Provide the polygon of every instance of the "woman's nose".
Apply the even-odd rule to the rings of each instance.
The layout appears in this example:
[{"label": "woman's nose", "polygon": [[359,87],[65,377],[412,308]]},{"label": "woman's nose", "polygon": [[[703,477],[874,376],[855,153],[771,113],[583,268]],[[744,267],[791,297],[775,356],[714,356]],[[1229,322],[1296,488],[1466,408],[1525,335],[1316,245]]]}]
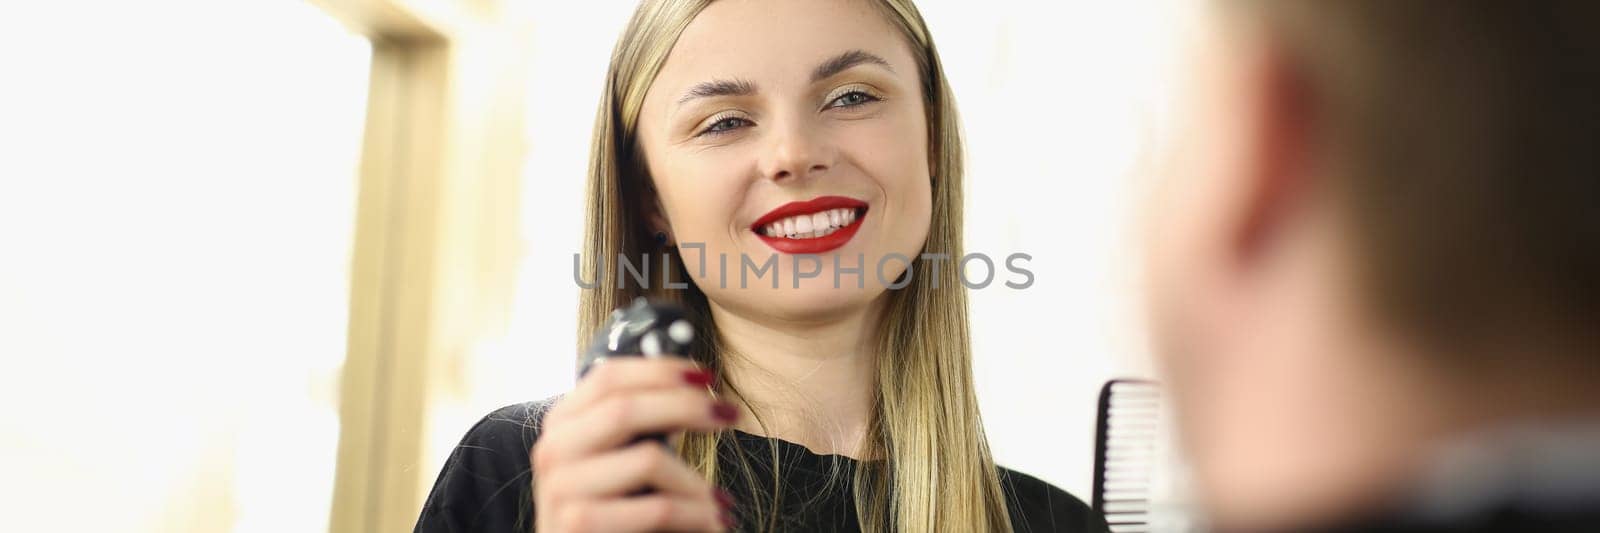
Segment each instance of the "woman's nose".
[{"label": "woman's nose", "polygon": [[788,127],[780,128],[777,135],[773,137],[766,151],[766,160],[763,165],[763,176],[774,181],[782,181],[809,178],[829,170],[833,165],[837,156],[837,149],[820,127],[800,121],[792,121]]}]

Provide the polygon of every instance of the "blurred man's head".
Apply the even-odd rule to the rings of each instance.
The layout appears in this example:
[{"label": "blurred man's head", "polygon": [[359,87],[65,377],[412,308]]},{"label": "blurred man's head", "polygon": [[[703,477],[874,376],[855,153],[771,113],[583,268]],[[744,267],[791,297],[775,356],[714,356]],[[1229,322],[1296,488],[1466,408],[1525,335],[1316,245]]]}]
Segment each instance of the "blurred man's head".
[{"label": "blurred man's head", "polygon": [[1207,2],[1168,174],[1150,207],[1148,280],[1158,348],[1177,395],[1202,495],[1221,524],[1247,528],[1283,526],[1338,517],[1388,497],[1435,443],[1450,435],[1522,418],[1572,416],[1600,405],[1584,378],[1600,370],[1600,56],[1600,1],[1195,0]]}]

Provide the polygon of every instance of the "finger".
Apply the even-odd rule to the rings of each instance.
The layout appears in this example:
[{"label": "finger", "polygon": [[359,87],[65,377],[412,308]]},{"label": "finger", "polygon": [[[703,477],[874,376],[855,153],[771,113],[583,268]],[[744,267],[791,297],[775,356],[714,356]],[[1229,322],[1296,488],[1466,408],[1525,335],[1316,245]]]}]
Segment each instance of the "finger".
[{"label": "finger", "polygon": [[596,365],[579,381],[572,391],[562,397],[547,416],[547,420],[554,420],[586,409],[612,395],[628,391],[680,387],[703,389],[711,383],[711,375],[689,360],[677,358],[614,357]]},{"label": "finger", "polygon": [[657,495],[587,501],[566,505],[557,512],[557,531],[635,532],[676,531],[723,531],[732,526],[731,516],[727,514],[715,503]]},{"label": "finger", "polygon": [[652,440],[631,445],[621,450],[601,454],[562,465],[552,473],[539,476],[539,483],[546,483],[556,491],[552,496],[561,501],[593,499],[626,496],[647,488],[654,488],[659,492],[685,499],[701,499],[714,503],[717,498],[712,485],[661,444]]},{"label": "finger", "polygon": [[543,465],[563,463],[617,448],[643,434],[668,433],[679,430],[710,431],[724,428],[738,418],[738,410],[730,404],[712,399],[703,391],[684,388],[630,393],[609,398],[586,410],[569,414],[559,431],[547,431],[533,449],[536,470]]}]

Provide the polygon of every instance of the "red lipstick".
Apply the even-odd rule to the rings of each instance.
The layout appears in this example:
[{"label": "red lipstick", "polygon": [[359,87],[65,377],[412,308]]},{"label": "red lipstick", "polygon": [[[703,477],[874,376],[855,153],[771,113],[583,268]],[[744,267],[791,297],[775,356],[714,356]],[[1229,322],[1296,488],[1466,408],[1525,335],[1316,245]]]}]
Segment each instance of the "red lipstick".
[{"label": "red lipstick", "polygon": [[[852,239],[863,222],[869,204],[862,201],[842,196],[823,196],[811,200],[785,204],[760,217],[752,224],[751,229],[762,241],[780,253],[793,254],[819,254],[842,247]],[[776,235],[768,235],[765,229],[768,225],[788,218],[825,212],[843,208],[851,212],[853,220],[822,236],[807,238],[792,238]]]}]

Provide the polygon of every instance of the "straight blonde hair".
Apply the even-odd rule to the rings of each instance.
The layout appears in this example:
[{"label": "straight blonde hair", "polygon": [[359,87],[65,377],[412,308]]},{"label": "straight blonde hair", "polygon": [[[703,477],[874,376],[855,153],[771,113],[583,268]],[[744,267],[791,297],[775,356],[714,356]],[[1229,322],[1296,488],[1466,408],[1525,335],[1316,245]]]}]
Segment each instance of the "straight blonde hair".
[{"label": "straight blonde hair", "polygon": [[[862,531],[968,532],[1012,530],[1005,500],[982,426],[972,379],[966,293],[954,267],[916,273],[907,287],[890,291],[877,344],[878,380],[872,419],[862,454],[887,460],[863,462],[853,477],[856,510]],[[722,373],[724,351],[704,293],[691,283],[687,289],[667,291],[660,282],[640,284],[626,276],[606,277],[605,263],[615,258],[663,257],[644,218],[654,193],[636,142],[636,127],[645,95],[683,30],[712,0],[642,0],[613,51],[594,130],[589,168],[587,225],[582,258],[582,272],[595,273],[595,286],[581,292],[577,338],[584,344],[612,310],[640,296],[678,302],[690,312],[699,331],[691,356],[716,376],[722,387],[738,398],[736,386]],[[924,251],[962,257],[962,142],[953,97],[925,22],[911,0],[870,0],[906,37],[918,64],[927,123],[932,192],[932,221]],[[717,451],[722,443],[738,443],[728,432],[689,434],[677,450],[681,457],[710,480],[718,479]],[[768,531],[779,529],[780,464],[773,446],[773,477],[768,499],[743,502],[748,522]],[[677,260],[672,272],[681,280],[691,279]],[[750,475],[752,494],[764,493]]]}]

